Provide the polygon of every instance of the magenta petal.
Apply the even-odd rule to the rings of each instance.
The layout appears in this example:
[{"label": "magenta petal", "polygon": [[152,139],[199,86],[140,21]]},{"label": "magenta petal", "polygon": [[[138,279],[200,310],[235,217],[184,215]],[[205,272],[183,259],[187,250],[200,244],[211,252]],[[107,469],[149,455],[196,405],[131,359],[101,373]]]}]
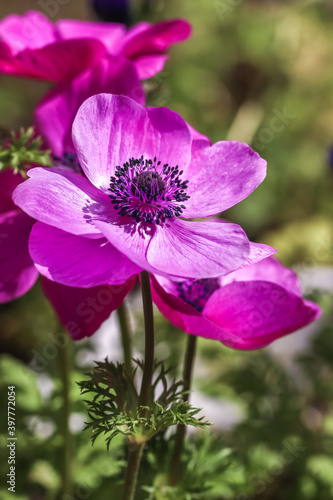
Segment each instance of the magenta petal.
[{"label": "magenta petal", "polygon": [[222,342],[230,347],[238,349],[255,349],[263,347],[282,336],[295,331],[305,326],[317,318],[321,314],[318,306],[301,298],[278,285],[264,281],[249,281],[245,282],[233,282],[216,291],[208,300],[203,311],[204,315],[222,329],[238,339],[231,342],[225,338]]},{"label": "magenta petal", "polygon": [[140,266],[148,271],[164,276],[198,279],[219,276],[227,273],[236,268],[240,267],[247,259],[250,247],[247,236],[239,226],[234,224],[214,222],[190,222],[176,219],[154,228],[150,226],[145,229],[131,229],[131,224],[115,225],[109,224],[102,221],[95,221],[95,224],[110,242]]},{"label": "magenta petal", "polygon": [[179,166],[181,170],[184,170],[186,176],[186,170],[191,158],[191,133],[186,123],[178,113],[172,111],[167,108],[161,108],[147,107],[148,115],[155,130],[155,133],[158,137],[158,143],[155,148],[154,155],[163,164],[167,163],[171,166]]},{"label": "magenta petal", "polygon": [[115,23],[108,23],[73,20],[59,20],[56,24],[58,34],[62,40],[89,38],[99,40],[107,49],[110,54],[118,54],[117,48],[122,41],[126,33],[126,29],[124,25]]},{"label": "magenta petal", "polygon": [[148,79],[153,77],[162,71],[163,71],[165,63],[169,58],[169,56],[163,55],[148,55],[146,56],[140,57],[134,60],[133,62],[137,72],[139,80],[143,80]]},{"label": "magenta petal", "polygon": [[0,172],[0,214],[13,210],[16,210],[17,208],[12,199],[12,195],[14,190],[19,184],[23,182],[24,179],[20,173],[14,174],[13,169],[6,169]]},{"label": "magenta petal", "polygon": [[84,288],[108,284],[121,285],[130,277],[140,272],[141,268],[137,266],[115,248],[105,239],[90,239],[70,234],[50,226],[40,223],[36,223],[31,232],[30,241],[30,253],[38,270],[45,276],[51,280],[69,286]]},{"label": "magenta petal", "polygon": [[101,234],[91,221],[97,216],[101,216],[104,212],[109,213],[110,201],[108,197],[98,190],[85,178],[77,174],[60,169],[42,168],[34,168],[29,171],[30,179],[19,185],[14,192],[13,199],[16,204],[32,217],[45,223],[77,235],[97,236]]},{"label": "magenta petal", "polygon": [[68,40],[57,42],[35,50],[30,49],[26,49],[14,56],[10,57],[0,54],[0,69],[3,73],[55,82],[62,82],[70,80],[97,62],[105,53],[105,48],[99,41],[91,39],[83,40]]},{"label": "magenta petal", "polygon": [[263,181],[266,175],[266,162],[246,144],[233,141],[227,141],[219,142],[210,147],[203,141],[194,141],[191,162],[188,168],[187,174],[190,181],[188,186],[187,193],[191,197],[186,203],[186,209],[183,217],[194,218],[214,215],[231,207],[245,198]]},{"label": "magenta petal", "polygon": [[107,192],[110,184],[110,176],[114,173],[116,165],[122,166],[130,157],[139,158],[143,155],[147,158],[153,158],[159,142],[159,138],[152,125],[146,110],[133,100],[126,97],[107,94],[99,94],[88,99],[83,103],[78,112],[73,125],[73,141],[81,165],[88,179],[97,187]]},{"label": "magenta petal", "polygon": [[155,231],[154,227],[150,226],[145,229],[141,228],[138,228],[136,223],[133,224],[133,219],[127,217],[123,217],[121,223],[113,224],[99,220],[94,221],[94,223],[108,241],[122,253],[123,253],[141,268],[153,273],[158,272],[147,262],[146,255],[148,246]]},{"label": "magenta petal", "polygon": [[37,49],[57,41],[57,36],[53,24],[41,12],[35,11],[30,11],[21,16],[14,14],[8,16],[1,21],[0,22],[0,36],[2,43],[5,43],[9,47],[13,55],[25,49]]},{"label": "magenta petal", "polygon": [[128,34],[123,43],[122,53],[128,58],[134,60],[145,55],[162,54],[168,50],[170,46],[186,39],[191,35],[191,26],[186,20],[180,19],[170,20],[160,22],[154,25],[149,26],[147,23],[142,23],[142,30],[139,25],[135,26]]},{"label": "magenta petal", "polygon": [[279,261],[271,257],[259,259],[260,261],[252,261],[252,265],[247,265],[247,263],[240,269],[222,278],[223,282],[223,285],[236,281],[267,281],[281,286],[296,295],[301,296],[302,294],[299,280],[295,272],[288,268],[282,265]]},{"label": "magenta petal", "polygon": [[265,244],[250,242],[250,253],[247,261],[244,265],[244,267],[246,267],[254,264],[261,261],[274,254],[277,252],[276,249]]},{"label": "magenta petal", "polygon": [[[174,294],[167,290],[165,283],[170,280],[164,279],[158,280],[153,276],[151,276],[152,292],[152,297],[154,302],[165,318],[178,328],[187,333],[207,338],[219,340],[226,339],[233,341],[233,336],[225,332],[200,313],[193,307],[183,301]],[[159,283],[160,280],[162,284]]]},{"label": "magenta petal", "polygon": [[115,286],[105,285],[86,289],[71,287],[67,287],[42,277],[42,287],[45,295],[53,307],[59,318],[62,324],[74,340],[78,340],[93,335],[101,325],[110,315],[115,310],[121,305],[124,299],[134,286],[135,278],[132,278],[122,285]]},{"label": "magenta petal", "polygon": [[20,210],[17,209],[0,215],[0,245],[1,249],[0,270],[0,302],[7,302],[19,297],[28,291],[33,285],[37,279],[38,273],[29,254],[28,247],[28,242],[30,231],[34,221]]},{"label": "magenta petal", "polygon": [[[191,134],[193,143],[192,144],[192,154],[194,154],[195,153],[197,149],[197,145],[199,144],[199,148],[202,147],[207,147],[207,145],[211,146],[211,140],[206,136],[198,131],[188,123],[187,124],[188,128],[189,127]],[[197,143],[199,142],[196,141],[204,141],[208,144]]]},{"label": "magenta petal", "polygon": [[241,227],[235,224],[215,222],[191,222],[178,219],[165,223],[164,227],[158,227],[155,234],[152,238],[147,251],[147,262],[161,273],[177,277],[199,279],[219,276],[227,273],[241,266],[246,260],[249,254],[250,247],[248,239]]},{"label": "magenta petal", "polygon": [[143,105],[145,101],[144,90],[139,80],[134,65],[130,62],[120,57],[104,56],[99,62],[76,78],[69,84],[63,84],[47,94],[38,106],[35,112],[35,122],[39,131],[46,140],[47,144],[55,155],[62,156],[64,152],[74,152],[74,147],[72,141],[72,125],[78,110],[84,101],[93,95],[101,93],[119,94],[126,95]]}]

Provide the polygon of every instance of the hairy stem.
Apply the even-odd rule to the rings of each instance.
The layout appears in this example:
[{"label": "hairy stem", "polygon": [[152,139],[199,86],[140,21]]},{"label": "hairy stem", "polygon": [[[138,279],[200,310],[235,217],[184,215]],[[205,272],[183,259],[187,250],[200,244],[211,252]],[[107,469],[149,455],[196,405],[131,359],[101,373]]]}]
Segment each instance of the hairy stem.
[{"label": "hairy stem", "polygon": [[[142,383],[138,401],[138,409],[143,406],[149,406],[151,402],[152,381],[154,366],[154,331],[153,308],[151,293],[149,273],[142,271],[141,276],[142,293],[145,329],[145,356]],[[145,443],[130,443],[127,466],[125,477],[122,500],[134,500],[138,475],[144,444]],[[143,410],[140,416],[146,416],[147,411]]]},{"label": "hairy stem", "polygon": [[134,447],[130,447],[128,455],[127,467],[124,482],[124,486],[122,500],[134,500],[137,482],[138,473],[140,465],[143,450],[144,446],[144,442]]},{"label": "hairy stem", "polygon": [[118,308],[117,312],[120,326],[122,343],[124,357],[124,361],[125,371],[129,374],[131,373],[132,365],[131,358],[132,360],[132,354],[131,337],[129,323],[128,312],[125,303],[124,303]]},{"label": "hairy stem", "polygon": [[[172,455],[169,473],[169,485],[174,486],[178,483],[181,460],[181,455],[186,434],[186,425],[178,425],[176,430],[174,450]],[[193,335],[188,335],[183,372],[183,388],[186,392],[183,397],[184,402],[188,402],[189,398],[189,393],[191,386],[192,376],[196,351],[197,341],[197,337]]]},{"label": "hairy stem", "polygon": [[[140,406],[149,406],[152,384],[152,379],[154,367],[154,345],[155,341],[154,336],[154,327],[153,308],[150,283],[149,273],[143,271],[140,276],[141,276],[142,293],[144,315],[145,331],[145,357],[143,375],[141,387],[138,404]],[[145,411],[142,415],[145,416]]]}]

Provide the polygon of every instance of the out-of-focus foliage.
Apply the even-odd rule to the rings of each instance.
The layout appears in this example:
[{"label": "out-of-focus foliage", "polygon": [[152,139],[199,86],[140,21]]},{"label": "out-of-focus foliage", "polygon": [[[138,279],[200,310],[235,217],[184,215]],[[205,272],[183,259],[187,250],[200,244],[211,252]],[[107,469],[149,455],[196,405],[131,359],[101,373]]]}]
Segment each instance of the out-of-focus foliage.
[{"label": "out-of-focus foliage", "polygon": [[[268,178],[250,197],[222,215],[242,225],[251,238],[275,246],[283,263],[299,270],[315,269],[319,266],[332,267],[333,168],[328,155],[333,138],[333,8],[328,1],[162,0],[143,3],[152,8],[150,21],[181,16],[193,23],[193,38],[173,49],[163,72],[146,84],[150,105],[167,106],[181,113],[193,126],[213,140],[233,139],[249,142],[268,162]],[[294,335],[295,344],[302,343],[303,350],[296,360],[285,353],[277,359],[269,348],[258,352],[235,352],[216,343],[200,339],[195,386],[218,403],[223,398],[240,406],[243,419],[221,437],[217,427],[214,436],[199,434],[187,442],[182,460],[182,481],[177,491],[166,485],[172,442],[164,435],[149,442],[139,478],[139,500],[248,500],[326,500],[333,496],[333,317],[332,294],[319,289],[310,296],[323,307],[324,315],[312,337],[303,342],[303,331]],[[57,326],[51,311],[37,286],[24,297],[0,307],[1,343],[0,377],[1,418],[0,422],[1,478],[8,473],[6,441],[6,413],[7,385],[17,385],[17,478],[16,499],[57,499],[59,494],[63,442],[59,430],[62,405],[59,352],[54,336]],[[74,443],[74,498],[99,499],[119,498],[126,457],[125,441],[119,436],[111,443],[109,455],[101,438],[91,447],[89,432],[82,432],[86,411],[75,382],[83,379],[85,370],[79,361],[84,353],[92,349],[90,342],[74,345],[71,394]],[[0,129],[5,130],[31,126],[33,108],[48,88],[48,84],[0,76]],[[14,0],[0,3],[0,16],[49,5],[44,13],[54,20],[63,17],[86,19],[92,14],[82,0],[43,2],[32,4],[31,0]],[[156,315],[157,344],[156,356],[180,369],[186,337]],[[136,347],[141,352],[143,336],[137,320]],[[9,500],[14,496],[2,485],[0,497]]]}]

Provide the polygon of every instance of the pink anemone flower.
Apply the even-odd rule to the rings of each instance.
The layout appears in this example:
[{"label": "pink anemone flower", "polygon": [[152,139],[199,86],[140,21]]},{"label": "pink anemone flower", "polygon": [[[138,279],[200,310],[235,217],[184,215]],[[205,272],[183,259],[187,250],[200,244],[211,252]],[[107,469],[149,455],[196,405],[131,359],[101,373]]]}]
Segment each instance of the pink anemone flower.
[{"label": "pink anemone flower", "polygon": [[149,78],[162,70],[167,57],[165,53],[172,45],[188,38],[191,30],[190,25],[183,19],[163,21],[155,25],[141,23],[127,31],[123,24],[67,20],[60,20],[54,24],[40,12],[30,11],[22,16],[14,14],[7,17],[0,22],[0,72],[7,74],[56,82],[68,81],[96,63],[105,56],[110,55],[122,56],[134,63],[140,79]]},{"label": "pink anemone flower", "polygon": [[189,280],[175,282],[163,277],[151,277],[153,300],[163,315],[173,324],[186,333],[220,341],[225,345],[235,349],[248,350],[262,348],[279,338],[295,331],[309,324],[320,316],[320,308],[314,303],[303,299],[296,273],[282,265],[275,258],[269,257],[256,263],[244,267],[228,275],[218,278],[199,280]]},{"label": "pink anemone flower", "polygon": [[[246,144],[224,141],[211,146],[207,140],[194,139],[188,126],[178,114],[166,108],[145,108],[127,97],[105,94],[100,94],[87,99],[79,110],[73,125],[73,141],[79,163],[86,177],[59,169],[36,168],[29,171],[29,179],[17,188],[14,194],[14,202],[38,222],[32,230],[30,241],[30,253],[39,271],[49,278],[66,285],[80,287],[89,287],[101,284],[120,284],[143,269],[155,274],[173,277],[196,279],[215,277],[226,274],[240,267],[248,260],[251,244],[239,225],[214,221],[197,222],[183,219],[208,217],[227,209],[247,197],[262,181],[266,174],[266,162]],[[271,247],[266,255],[276,252]]]}]

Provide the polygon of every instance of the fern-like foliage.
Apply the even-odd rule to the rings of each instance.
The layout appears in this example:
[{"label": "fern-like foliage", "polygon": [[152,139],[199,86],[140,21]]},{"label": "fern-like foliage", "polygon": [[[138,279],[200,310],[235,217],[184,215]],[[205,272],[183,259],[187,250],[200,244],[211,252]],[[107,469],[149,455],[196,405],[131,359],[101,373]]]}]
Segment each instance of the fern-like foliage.
[{"label": "fern-like foliage", "polygon": [[182,381],[169,381],[168,376],[171,369],[166,369],[163,363],[156,363],[151,393],[151,406],[138,406],[139,395],[135,383],[135,379],[139,372],[143,370],[143,362],[135,359],[135,366],[129,374],[121,363],[114,364],[105,359],[104,362],[96,362],[96,366],[88,375],[89,379],[78,383],[82,395],[90,395],[89,399],[84,400],[87,405],[90,421],[86,423],[85,429],[91,429],[93,444],[99,435],[104,435],[108,449],[113,438],[120,434],[128,436],[132,444],[139,444],[147,441],[155,435],[171,426],[180,424],[203,428],[209,425],[202,417],[198,417],[199,409],[193,407],[183,399],[185,394],[182,388]]}]

